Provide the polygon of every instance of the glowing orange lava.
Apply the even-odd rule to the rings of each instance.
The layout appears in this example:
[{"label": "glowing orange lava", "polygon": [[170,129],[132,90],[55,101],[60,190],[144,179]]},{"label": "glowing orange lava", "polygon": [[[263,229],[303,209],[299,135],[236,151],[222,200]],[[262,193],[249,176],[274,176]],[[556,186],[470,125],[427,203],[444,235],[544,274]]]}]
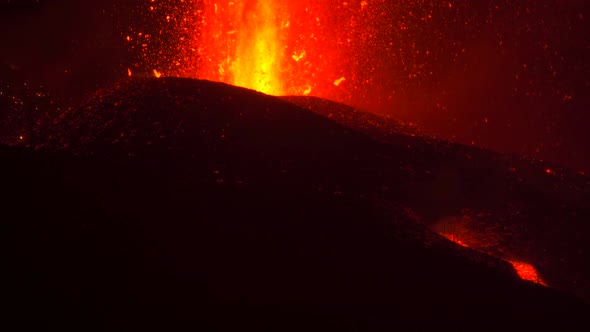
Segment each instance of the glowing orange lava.
[{"label": "glowing orange lava", "polygon": [[227,1],[205,2],[202,15],[204,15],[200,54],[202,61],[198,74],[204,78],[221,81],[235,85],[249,88],[269,94],[280,95],[285,94],[286,90],[281,72],[282,65],[281,61],[284,55],[284,35],[289,23],[287,15],[280,12],[279,1],[273,0],[243,1]]}]

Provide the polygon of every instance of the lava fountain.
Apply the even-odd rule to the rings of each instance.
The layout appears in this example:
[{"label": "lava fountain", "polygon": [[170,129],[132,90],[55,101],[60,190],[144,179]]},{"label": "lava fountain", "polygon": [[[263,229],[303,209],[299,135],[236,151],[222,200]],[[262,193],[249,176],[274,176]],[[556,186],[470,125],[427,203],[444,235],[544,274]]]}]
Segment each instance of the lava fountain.
[{"label": "lava fountain", "polygon": [[133,31],[127,38],[135,48],[141,50],[142,58],[134,69],[149,73],[156,71],[165,75],[212,80],[248,88],[272,95],[312,95],[342,101],[346,101],[356,87],[367,84],[360,80],[357,74],[361,66],[365,71],[368,65],[360,60],[376,36],[376,14],[384,4],[383,0],[342,2],[334,0],[318,2],[305,2],[286,0],[224,0],[162,1],[150,0],[147,18],[151,23],[146,29],[153,31]]},{"label": "lava fountain", "polygon": [[205,60],[199,71],[199,76],[257,90],[269,94],[279,95],[286,93],[280,71],[284,40],[281,36],[288,23],[287,17],[281,17],[278,1],[274,0],[246,0],[244,1],[221,1],[214,3],[206,2],[204,10],[203,31],[201,39],[202,45],[200,57]]}]

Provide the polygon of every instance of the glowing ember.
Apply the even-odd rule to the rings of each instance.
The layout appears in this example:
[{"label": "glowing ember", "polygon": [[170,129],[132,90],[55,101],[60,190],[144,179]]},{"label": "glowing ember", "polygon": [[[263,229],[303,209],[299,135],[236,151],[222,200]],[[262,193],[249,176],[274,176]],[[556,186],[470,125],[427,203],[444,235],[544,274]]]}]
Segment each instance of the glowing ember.
[{"label": "glowing ember", "polygon": [[343,82],[346,80],[344,79],[346,78],[342,77],[341,78],[334,81],[334,85],[337,86],[338,86]]}]

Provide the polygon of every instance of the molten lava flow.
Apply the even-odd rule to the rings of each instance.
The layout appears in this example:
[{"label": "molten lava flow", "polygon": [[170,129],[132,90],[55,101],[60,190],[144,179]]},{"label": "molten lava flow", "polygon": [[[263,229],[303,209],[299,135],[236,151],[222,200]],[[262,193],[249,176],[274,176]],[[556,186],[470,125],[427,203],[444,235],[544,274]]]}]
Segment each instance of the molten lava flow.
[{"label": "molten lava flow", "polygon": [[[542,285],[548,287],[547,283],[543,281],[543,280],[537,272],[534,266],[525,262],[519,261],[510,260],[506,260],[512,265],[517,273],[521,279],[531,281]],[[462,241],[456,234],[448,233],[439,233],[449,240],[461,246],[477,250],[477,240],[474,240],[472,236],[470,241]],[[497,258],[505,259],[501,257]]]},{"label": "molten lava flow", "polygon": [[548,285],[541,279],[536,270],[532,265],[524,262],[517,261],[513,261],[509,260],[509,261],[513,266],[521,279],[531,281],[542,285],[547,287]]}]

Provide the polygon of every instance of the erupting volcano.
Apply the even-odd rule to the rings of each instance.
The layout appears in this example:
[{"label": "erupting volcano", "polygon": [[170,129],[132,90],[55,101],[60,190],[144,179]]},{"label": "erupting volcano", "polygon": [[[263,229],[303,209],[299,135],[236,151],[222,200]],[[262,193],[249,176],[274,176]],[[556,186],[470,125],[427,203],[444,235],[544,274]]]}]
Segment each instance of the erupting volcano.
[{"label": "erupting volcano", "polygon": [[[299,1],[279,0],[204,0],[184,3],[180,5],[165,1],[158,6],[156,1],[151,1],[150,10],[166,16],[166,22],[172,25],[179,51],[179,57],[173,57],[176,66],[166,74],[227,83],[273,95],[315,95],[338,100],[338,93],[351,93],[349,84],[358,84],[355,64],[362,55],[361,48],[370,47],[382,1],[354,1],[350,2],[328,1],[308,3]],[[512,264],[522,278],[547,285],[540,280],[533,265],[522,262]],[[466,245],[457,238],[451,236],[451,240],[461,245]],[[162,74],[154,68],[154,75],[159,78]]]}]

